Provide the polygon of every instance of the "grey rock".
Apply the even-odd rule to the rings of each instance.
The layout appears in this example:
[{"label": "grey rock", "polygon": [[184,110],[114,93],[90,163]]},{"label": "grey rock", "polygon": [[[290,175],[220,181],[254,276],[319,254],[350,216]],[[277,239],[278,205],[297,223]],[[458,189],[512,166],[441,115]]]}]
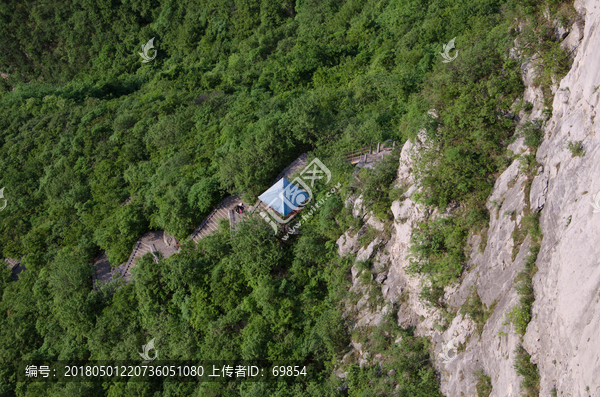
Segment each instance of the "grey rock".
[{"label": "grey rock", "polygon": [[420,143],[413,144],[409,139],[404,145],[402,149],[399,161],[398,181],[406,183],[410,185],[414,184],[413,167],[413,157],[420,146]]},{"label": "grey rock", "polygon": [[389,254],[385,254],[380,251],[380,250],[375,254],[375,259],[373,265],[373,269],[376,273],[380,273],[383,272],[386,266],[389,262],[391,257]]},{"label": "grey rock", "polygon": [[382,240],[380,238],[376,238],[365,248],[361,247],[358,251],[356,259],[356,261],[360,262],[364,262],[371,258],[373,255],[375,247],[377,247]]},{"label": "grey rock", "polygon": [[351,269],[351,274],[353,282],[353,284],[355,283],[359,273],[359,269],[355,266],[357,265],[353,265]]},{"label": "grey rock", "polygon": [[[357,327],[375,326],[379,326],[384,317],[388,314],[390,309],[389,305],[386,305],[372,313],[370,312],[359,312],[358,316],[360,319],[357,323]],[[369,353],[365,353],[367,358]]]},{"label": "grey rock", "polygon": [[561,43],[561,46],[565,49],[570,53],[574,53],[579,46],[583,38],[584,30],[584,23],[583,18],[578,18],[572,26],[571,30]]},{"label": "grey rock", "polygon": [[[356,311],[359,312],[360,312],[363,307],[364,306],[365,306],[368,300],[368,294],[365,294],[359,299],[355,307]],[[360,314],[359,315],[360,317]]]},{"label": "grey rock", "polygon": [[382,288],[382,296],[383,294],[384,298],[386,298],[389,291],[389,285],[383,285]]},{"label": "grey rock", "polygon": [[352,213],[355,218],[359,218],[364,216],[365,212],[363,200],[362,195],[361,195],[354,201],[354,205]]},{"label": "grey rock", "polygon": [[376,276],[375,280],[378,284],[382,284],[387,278],[387,271],[381,273]]},{"label": "grey rock", "polygon": [[358,240],[362,234],[360,230],[352,236],[349,231],[345,232],[336,242],[336,246],[338,247],[338,255],[343,257],[349,254],[355,253],[359,250],[360,244],[359,246]]},{"label": "grey rock", "polygon": [[[570,71],[561,81],[553,102],[553,114],[546,127],[547,137],[538,150],[537,157],[548,172],[547,191],[540,221],[544,237],[536,263],[539,269],[533,280],[535,300],[532,310],[532,319],[524,339],[525,346],[537,363],[540,376],[540,395],[549,395],[554,386],[562,395],[581,396],[597,396],[600,392],[600,362],[597,355],[600,350],[600,276],[598,261],[600,254],[600,229],[599,214],[593,212],[592,195],[600,191],[597,166],[600,162],[600,137],[595,117],[599,103],[600,69],[600,9],[596,0],[577,0],[574,5],[585,17],[583,35]],[[582,141],[586,150],[584,157],[573,157],[565,147],[568,141]],[[546,175],[538,175],[536,179],[546,178]],[[533,181],[543,185],[542,181]],[[570,216],[571,222],[566,226]]]},{"label": "grey rock", "polygon": [[545,204],[546,200],[546,196],[548,191],[548,184],[550,173],[543,171],[543,167],[540,167],[540,170],[538,170],[538,177],[535,178],[532,184],[530,192],[530,206],[531,210],[535,213],[540,212],[543,208]]},{"label": "grey rock", "polygon": [[398,321],[397,323],[399,327],[405,328],[416,327],[420,322],[420,318],[418,314],[412,309],[410,305],[406,304],[401,304],[397,314]]},{"label": "grey rock", "polygon": [[568,27],[561,26],[557,26],[555,30],[555,37],[556,41],[561,41],[563,40],[569,35],[570,31]]},{"label": "grey rock", "polygon": [[384,223],[376,219],[374,215],[371,214],[365,222],[365,223],[378,231],[382,231],[386,228],[385,227]]}]

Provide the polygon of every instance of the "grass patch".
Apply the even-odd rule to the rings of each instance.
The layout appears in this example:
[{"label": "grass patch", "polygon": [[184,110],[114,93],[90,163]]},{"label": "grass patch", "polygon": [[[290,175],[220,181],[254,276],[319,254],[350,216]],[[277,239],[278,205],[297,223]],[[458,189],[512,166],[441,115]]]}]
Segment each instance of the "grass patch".
[{"label": "grass patch", "polygon": [[411,235],[412,253],[417,260],[412,260],[408,269],[409,273],[428,274],[436,283],[444,286],[456,281],[462,271],[466,257],[463,249],[467,235],[467,231],[458,218],[440,218],[431,222],[421,222]]},{"label": "grass patch", "polygon": [[520,375],[523,379],[521,383],[521,389],[524,397],[539,397],[540,389],[540,379],[537,367],[537,365],[531,362],[531,357],[521,345],[518,345],[515,351],[515,362],[514,367],[518,375]]},{"label": "grass patch", "polygon": [[[442,397],[438,384],[439,380],[433,367],[429,347],[429,339],[422,337],[414,337],[412,329],[400,330],[402,338],[401,343],[392,345],[387,349],[389,353],[381,366],[377,363],[360,367],[357,363],[349,367],[347,380],[349,397],[370,396],[389,396]],[[384,345],[388,345],[390,339],[386,339]]]},{"label": "grass patch", "polygon": [[535,245],[531,249],[525,265],[525,269],[516,276],[515,281],[515,288],[520,296],[519,305],[515,306],[508,314],[508,319],[514,324],[516,332],[521,335],[525,334],[527,326],[531,319],[531,309],[535,299],[532,281],[533,277],[537,271],[537,267],[535,264],[539,250],[539,246]]},{"label": "grass patch", "polygon": [[477,327],[477,332],[481,335],[482,330],[486,323],[489,318],[493,313],[498,302],[494,302],[489,308],[486,308],[477,292],[478,291],[473,291],[461,308],[461,312],[467,315],[476,323]]},{"label": "grass patch", "polygon": [[483,254],[487,245],[488,239],[488,228],[486,228],[482,230],[480,234],[480,241],[479,246],[478,248],[479,252]]},{"label": "grass patch", "polygon": [[585,149],[584,149],[582,141],[569,141],[566,146],[567,149],[571,152],[571,156],[574,157],[583,157],[585,154]]},{"label": "grass patch", "polygon": [[397,177],[398,164],[400,152],[400,144],[394,150],[375,163],[372,169],[362,168],[358,174],[359,188],[361,189],[365,205],[371,208],[374,214],[380,221],[388,221],[393,220],[393,214],[391,211],[391,205],[393,201],[398,199],[403,192],[395,187],[395,181]]},{"label": "grass patch", "polygon": [[364,224],[364,222],[361,217],[354,217],[352,211],[352,206],[345,206],[339,213],[338,217],[336,217],[337,224],[339,224],[339,228],[333,230],[338,233],[338,235],[347,230],[350,236],[354,236],[361,229]]},{"label": "grass patch", "polygon": [[374,354],[383,353],[389,349],[400,334],[402,330],[397,324],[396,311],[392,309],[389,314],[385,317],[371,335],[370,341],[372,347],[368,350]]},{"label": "grass patch", "polygon": [[469,210],[458,210],[452,216],[419,223],[417,227],[413,229],[411,237],[411,253],[410,264],[407,269],[408,274],[425,276],[420,297],[425,301],[435,306],[440,307],[444,306],[441,300],[443,296],[445,287],[458,281],[464,270],[467,259],[465,250],[468,233],[480,232],[489,223],[489,214],[484,207],[476,207]]},{"label": "grass patch", "polygon": [[484,373],[483,368],[474,372],[474,374],[477,378],[477,382],[476,387],[478,397],[489,397],[492,391],[492,387],[491,378]]},{"label": "grass patch", "polygon": [[[554,81],[560,81],[568,72],[571,66],[572,58],[555,37],[555,19],[559,19],[559,25],[568,26],[574,22],[577,17],[576,12],[571,4],[554,1],[546,2],[527,2],[521,6],[532,20],[524,28],[519,38],[520,48],[526,56],[530,57],[532,63],[536,69],[534,84],[542,89],[545,108],[551,110],[553,96],[551,88]],[[548,10],[553,17],[547,19],[544,10]]]},{"label": "grass patch", "polygon": [[522,219],[521,224],[516,226],[512,234],[513,241],[512,260],[514,261],[518,253],[523,242],[528,234],[530,235],[534,243],[541,238],[541,230],[539,224],[539,213],[529,213],[528,208],[526,208],[524,212],[526,212]]},{"label": "grass patch", "polygon": [[527,154],[519,157],[520,165],[520,171],[532,177],[536,175],[537,170],[540,165],[537,161],[536,154]]},{"label": "grass patch", "polygon": [[422,286],[421,298],[439,307],[444,287],[457,281],[463,270],[466,259],[464,248],[467,236],[467,230],[462,223],[460,218],[440,218],[431,222],[421,222],[413,231],[411,238],[411,252],[413,256],[407,269],[407,274],[420,274],[425,275],[429,283]]},{"label": "grass patch", "polygon": [[[515,288],[520,297],[518,305],[512,308],[507,317],[514,324],[515,330],[519,335],[523,336],[532,317],[531,311],[535,296],[532,281],[533,277],[537,271],[536,261],[540,248],[540,242],[543,236],[542,235],[539,223],[539,214],[531,214],[524,217],[523,223],[531,238],[532,244],[526,261],[524,270],[519,273],[515,279]],[[518,345],[515,354],[515,368],[518,374],[523,378],[521,386],[524,396],[528,397],[539,396],[539,375],[537,370],[537,366],[530,361],[530,356],[522,346]]]},{"label": "grass patch", "polygon": [[365,248],[378,237],[383,237],[383,232],[381,232],[374,228],[369,225],[367,225],[367,229],[365,233],[357,239],[361,247]]},{"label": "grass patch", "polygon": [[542,235],[539,223],[539,213],[526,215],[523,219],[523,231],[531,236],[532,246],[529,251],[529,255],[526,260],[524,270],[519,273],[515,279],[515,288],[520,296],[519,305],[515,306],[508,314],[509,320],[515,325],[515,329],[518,334],[524,335],[528,324],[531,319],[531,308],[535,299],[533,288],[532,279],[537,271],[537,267],[535,263],[539,252]]},{"label": "grass patch", "polygon": [[364,270],[369,271],[372,267],[372,258],[370,258],[365,261],[356,261],[355,264],[357,268],[359,271],[360,272]]},{"label": "grass patch", "polygon": [[524,137],[524,143],[528,146],[537,149],[542,142],[544,134],[542,127],[542,120],[537,119],[532,121],[527,121],[520,126],[519,130],[519,134]]}]

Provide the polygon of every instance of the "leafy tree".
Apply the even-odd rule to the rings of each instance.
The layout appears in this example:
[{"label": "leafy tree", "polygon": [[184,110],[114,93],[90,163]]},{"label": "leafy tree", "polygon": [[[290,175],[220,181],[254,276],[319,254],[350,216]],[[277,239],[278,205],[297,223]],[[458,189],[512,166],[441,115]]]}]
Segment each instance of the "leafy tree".
[{"label": "leafy tree", "polygon": [[220,195],[220,188],[219,181],[214,177],[212,178],[206,178],[195,184],[191,187],[188,200],[191,206],[196,209],[201,213],[208,213],[214,208]]}]

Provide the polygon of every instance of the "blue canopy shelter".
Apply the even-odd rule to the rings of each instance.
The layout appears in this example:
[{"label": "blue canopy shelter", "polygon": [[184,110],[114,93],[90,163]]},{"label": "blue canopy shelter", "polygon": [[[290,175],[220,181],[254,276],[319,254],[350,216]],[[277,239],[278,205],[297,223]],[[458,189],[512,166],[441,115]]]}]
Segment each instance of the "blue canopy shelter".
[{"label": "blue canopy shelter", "polygon": [[260,196],[259,199],[264,203],[283,216],[287,215],[309,198],[309,194],[294,184],[290,182],[285,178],[282,178]]}]

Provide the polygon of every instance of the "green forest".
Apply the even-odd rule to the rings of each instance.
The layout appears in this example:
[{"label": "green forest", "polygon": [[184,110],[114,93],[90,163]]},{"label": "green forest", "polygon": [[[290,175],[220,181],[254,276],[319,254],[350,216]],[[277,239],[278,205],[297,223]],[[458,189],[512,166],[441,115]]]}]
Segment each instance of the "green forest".
[{"label": "green forest", "polygon": [[[351,331],[344,315],[353,258],[337,256],[336,239],[359,222],[343,204],[348,196],[362,192],[373,212],[384,222],[393,219],[389,206],[400,194],[394,186],[399,151],[373,169],[360,171],[358,185],[354,166],[345,163],[343,154],[377,142],[416,140],[421,130],[432,143],[416,168],[423,188],[419,200],[425,205],[444,209],[450,202],[463,202],[468,209],[439,224],[425,225],[414,236],[417,257],[425,260],[412,271],[430,276],[432,286],[423,295],[435,304],[440,290],[461,275],[466,234],[487,222],[486,200],[497,176],[512,160],[505,147],[516,137],[513,103],[523,95],[520,60],[509,55],[516,38],[531,44],[526,51],[540,51],[543,61],[537,83],[546,89],[553,75],[564,73],[568,62],[540,17],[546,9],[566,20],[568,1],[552,0],[37,0],[0,3],[0,184],[8,205],[0,213],[0,248],[3,258],[18,258],[26,268],[14,282],[9,269],[1,266],[0,337],[0,396],[368,396],[441,397],[428,340],[397,326],[392,315],[372,335],[372,342],[386,357],[383,372],[377,364],[350,367],[345,381],[333,373],[349,346]],[[317,380],[268,383],[50,383],[16,382],[19,360],[139,360],[140,347],[153,338],[164,360],[314,360],[325,365]],[[263,219],[248,219],[232,235],[227,224],[197,244],[185,240],[223,198],[234,193],[251,202],[271,185],[278,174],[303,152],[323,160],[342,189],[288,242],[274,237]],[[155,263],[149,254],[137,262],[134,282],[110,284],[97,291],[92,288],[92,262],[104,251],[113,267],[126,261],[138,239],[149,230],[164,230],[184,242],[181,253]],[[457,59],[443,63],[442,46],[455,37]],[[139,52],[152,37],[157,58],[144,64]],[[330,185],[317,184],[316,200],[324,196]]]}]

